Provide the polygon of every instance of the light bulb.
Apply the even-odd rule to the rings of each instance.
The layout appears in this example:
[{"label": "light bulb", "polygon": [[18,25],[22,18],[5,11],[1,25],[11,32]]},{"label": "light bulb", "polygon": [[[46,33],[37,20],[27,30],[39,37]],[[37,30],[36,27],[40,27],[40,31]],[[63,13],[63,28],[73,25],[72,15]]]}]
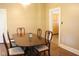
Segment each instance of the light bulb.
[{"label": "light bulb", "polygon": [[21,2],[21,4],[24,6],[32,4],[29,2]]}]

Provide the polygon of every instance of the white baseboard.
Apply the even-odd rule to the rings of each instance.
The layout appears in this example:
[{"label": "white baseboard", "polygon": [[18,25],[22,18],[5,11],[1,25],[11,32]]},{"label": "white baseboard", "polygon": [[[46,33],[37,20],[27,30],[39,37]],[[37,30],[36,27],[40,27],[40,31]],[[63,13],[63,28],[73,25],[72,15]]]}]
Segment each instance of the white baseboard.
[{"label": "white baseboard", "polygon": [[59,44],[60,47],[69,51],[77,55],[79,55],[79,50],[73,48],[63,44]]}]

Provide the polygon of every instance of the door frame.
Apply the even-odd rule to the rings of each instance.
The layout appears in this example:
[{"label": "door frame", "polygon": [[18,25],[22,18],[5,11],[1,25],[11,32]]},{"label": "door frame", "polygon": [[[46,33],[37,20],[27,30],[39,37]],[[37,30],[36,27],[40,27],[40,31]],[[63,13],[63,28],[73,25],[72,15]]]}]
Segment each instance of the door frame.
[{"label": "door frame", "polygon": [[59,7],[55,7],[57,8],[53,8],[49,10],[49,30],[53,32],[53,30],[52,26],[53,22],[52,13],[58,13],[59,15],[58,19],[59,25],[59,29],[58,33],[59,31],[58,40],[58,45],[60,45],[60,29],[61,17],[61,8]]}]

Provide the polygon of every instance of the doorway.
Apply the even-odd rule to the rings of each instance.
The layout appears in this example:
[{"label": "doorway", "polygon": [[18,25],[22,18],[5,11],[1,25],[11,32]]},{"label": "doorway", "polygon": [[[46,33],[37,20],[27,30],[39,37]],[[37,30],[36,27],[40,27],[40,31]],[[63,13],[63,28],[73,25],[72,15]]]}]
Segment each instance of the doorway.
[{"label": "doorway", "polygon": [[0,43],[3,43],[3,38],[2,34],[4,33],[6,37],[8,36],[6,36],[7,26],[7,13],[6,9],[0,9]]},{"label": "doorway", "polygon": [[54,37],[53,42],[54,43],[58,45],[59,45],[60,41],[59,37],[61,36],[59,36],[60,32],[59,29],[60,31],[60,8],[58,7],[59,8],[54,8],[49,10],[49,30],[53,32],[54,36],[52,37]]}]

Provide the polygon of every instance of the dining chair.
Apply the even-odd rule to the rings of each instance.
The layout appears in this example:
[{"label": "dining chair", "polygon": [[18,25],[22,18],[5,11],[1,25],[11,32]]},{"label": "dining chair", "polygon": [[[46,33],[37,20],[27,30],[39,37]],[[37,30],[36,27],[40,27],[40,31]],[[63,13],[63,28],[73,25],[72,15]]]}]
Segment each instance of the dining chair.
[{"label": "dining chair", "polygon": [[[18,27],[17,30],[17,35],[21,36],[25,35],[25,28],[23,27]],[[24,47],[20,47],[25,50],[27,48]]]},{"label": "dining chair", "polygon": [[[3,39],[4,43],[7,53],[8,56],[14,56],[25,55],[24,51],[19,47],[17,47],[9,48],[8,44],[5,38],[4,33],[3,35]],[[10,42],[9,41],[9,43],[10,43]]]},{"label": "dining chair", "polygon": [[9,39],[10,44],[10,48],[13,47],[17,46],[16,45],[14,40],[10,38],[9,32],[7,30],[8,41]]},{"label": "dining chair", "polygon": [[37,36],[39,39],[40,37],[41,39],[42,31],[39,27],[37,30]]},{"label": "dining chair", "polygon": [[37,55],[41,55],[41,54],[43,51],[45,56],[45,52],[48,51],[48,55],[50,56],[50,46],[53,34],[51,31],[46,31],[45,34],[45,40],[46,44],[42,45],[35,46],[34,48],[37,52]]},{"label": "dining chair", "polygon": [[23,27],[18,27],[17,30],[17,35],[21,35],[19,36],[25,35],[25,28]]}]

